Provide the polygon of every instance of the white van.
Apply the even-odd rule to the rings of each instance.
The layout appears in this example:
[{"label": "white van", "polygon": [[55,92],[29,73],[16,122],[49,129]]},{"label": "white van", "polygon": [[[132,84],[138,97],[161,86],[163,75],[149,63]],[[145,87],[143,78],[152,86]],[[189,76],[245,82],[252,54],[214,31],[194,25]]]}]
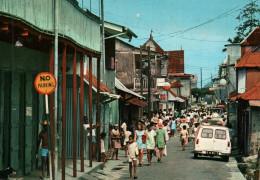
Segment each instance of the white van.
[{"label": "white van", "polygon": [[198,155],[210,156],[212,157],[216,155],[222,157],[224,161],[228,162],[229,160],[229,156],[231,152],[231,144],[230,140],[229,131],[227,127],[220,126],[216,125],[202,125],[198,127],[198,128],[195,135],[194,148],[194,159],[198,158]]}]

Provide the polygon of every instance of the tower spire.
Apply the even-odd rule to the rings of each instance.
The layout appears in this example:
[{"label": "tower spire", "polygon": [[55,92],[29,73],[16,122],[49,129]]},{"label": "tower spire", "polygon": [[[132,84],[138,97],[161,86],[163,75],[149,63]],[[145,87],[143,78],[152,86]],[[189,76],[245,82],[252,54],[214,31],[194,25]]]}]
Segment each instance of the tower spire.
[{"label": "tower spire", "polygon": [[153,34],[152,36],[153,30],[151,28],[150,39],[153,39]]}]

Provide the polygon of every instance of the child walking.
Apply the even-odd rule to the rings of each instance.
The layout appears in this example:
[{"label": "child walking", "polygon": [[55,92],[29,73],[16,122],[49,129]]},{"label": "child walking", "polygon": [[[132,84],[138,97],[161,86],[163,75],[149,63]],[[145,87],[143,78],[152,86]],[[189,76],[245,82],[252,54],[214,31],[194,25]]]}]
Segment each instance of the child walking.
[{"label": "child walking", "polygon": [[107,159],[108,155],[105,151],[104,144],[104,138],[106,137],[106,133],[104,132],[102,132],[100,136],[101,136],[101,141],[100,139],[101,143],[100,145],[101,147],[101,152],[104,157],[103,163],[103,167],[107,167],[105,165],[105,163]]},{"label": "child walking", "polygon": [[132,164],[134,167],[134,179],[137,179],[136,171],[137,167],[137,160],[136,155],[137,157],[139,152],[138,150],[138,146],[136,142],[134,142],[134,136],[132,135],[129,136],[128,152],[128,159],[129,165],[130,179],[132,179]]}]

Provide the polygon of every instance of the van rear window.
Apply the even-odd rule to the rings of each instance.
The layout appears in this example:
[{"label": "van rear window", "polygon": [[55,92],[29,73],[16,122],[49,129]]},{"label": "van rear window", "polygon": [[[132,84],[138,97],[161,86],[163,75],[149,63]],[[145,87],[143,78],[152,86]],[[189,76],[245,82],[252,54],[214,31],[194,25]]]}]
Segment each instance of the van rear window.
[{"label": "van rear window", "polygon": [[218,139],[226,139],[226,131],[224,130],[216,129],[215,132],[215,138]]},{"label": "van rear window", "polygon": [[213,136],[213,129],[207,128],[203,128],[202,130],[201,137],[204,138],[212,138]]}]

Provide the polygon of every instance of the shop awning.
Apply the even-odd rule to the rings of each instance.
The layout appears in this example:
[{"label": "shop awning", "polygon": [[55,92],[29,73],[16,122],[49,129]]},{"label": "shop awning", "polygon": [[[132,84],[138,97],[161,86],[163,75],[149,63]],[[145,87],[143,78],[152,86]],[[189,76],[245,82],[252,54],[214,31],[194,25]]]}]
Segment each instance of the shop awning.
[{"label": "shop awning", "polygon": [[133,98],[135,99],[131,99],[126,102],[128,102],[137,106],[144,107],[148,105],[148,104],[144,102],[139,100],[138,98]]},{"label": "shop awning", "polygon": [[183,98],[179,97],[173,92],[172,92],[170,89],[169,94],[168,100],[171,101],[184,102],[185,100]]},{"label": "shop awning", "polygon": [[108,37],[105,38],[105,39],[110,37],[108,36],[115,37],[119,37],[129,39],[130,42],[132,38],[133,37],[137,38],[138,36],[128,28],[124,26],[123,26],[113,23],[105,21],[104,23],[105,33]]},{"label": "shop awning", "polygon": [[250,100],[249,102],[250,106],[260,107],[260,100]]},{"label": "shop awning", "polygon": [[142,101],[141,100],[141,99],[145,99],[144,97],[134,92],[127,88],[116,78],[115,79],[115,85],[118,90],[123,92],[126,93],[124,97],[126,102],[130,103],[137,106],[143,107],[147,106],[147,103],[146,103]]},{"label": "shop awning", "polygon": [[135,96],[141,99],[145,99],[146,98],[132,91],[124,86],[120,81],[120,79],[119,81],[116,77],[115,79],[115,85],[117,89],[123,91],[127,93]]}]

